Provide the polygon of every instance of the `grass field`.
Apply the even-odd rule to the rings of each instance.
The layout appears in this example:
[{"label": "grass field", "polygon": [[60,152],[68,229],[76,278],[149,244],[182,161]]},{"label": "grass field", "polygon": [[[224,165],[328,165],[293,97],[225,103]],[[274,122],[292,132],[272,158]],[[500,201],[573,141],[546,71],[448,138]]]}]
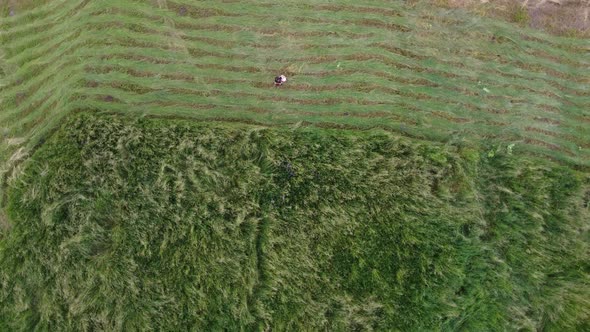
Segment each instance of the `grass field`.
[{"label": "grass field", "polygon": [[[452,11],[439,10],[419,5],[410,9],[402,3],[376,2],[364,6],[344,1],[336,5],[323,5],[319,2],[231,2],[201,1],[193,3],[127,1],[103,2],[53,1],[28,13],[2,20],[2,64],[1,121],[5,137],[29,142],[33,145],[68,114],[76,109],[87,109],[159,115],[188,116],[198,119],[227,119],[271,125],[299,123],[360,129],[377,127],[412,137],[433,140],[493,138],[515,146],[515,151],[534,153],[587,168],[590,160],[589,106],[590,66],[588,40],[551,37],[529,30],[520,31],[507,23],[487,21]],[[271,89],[271,79],[278,73],[288,74],[291,83],[284,89]],[[15,148],[4,145],[3,149],[13,152]]]},{"label": "grass field", "polygon": [[[0,163],[2,179],[0,226],[0,330],[221,330],[545,330],[584,330],[590,328],[589,240],[590,162],[590,47],[587,39],[558,37],[423,2],[359,1],[56,1],[42,3],[0,20]],[[272,78],[282,72],[290,79],[284,87],[272,88]]]}]

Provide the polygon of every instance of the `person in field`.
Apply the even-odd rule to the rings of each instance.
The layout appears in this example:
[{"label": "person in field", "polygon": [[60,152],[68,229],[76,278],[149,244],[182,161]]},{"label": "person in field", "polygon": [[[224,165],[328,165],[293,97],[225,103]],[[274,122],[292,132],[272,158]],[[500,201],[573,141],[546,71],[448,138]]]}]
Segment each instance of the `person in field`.
[{"label": "person in field", "polygon": [[281,75],[276,77],[275,76],[274,83],[275,87],[279,87],[284,83],[288,80],[287,79],[285,75]]}]

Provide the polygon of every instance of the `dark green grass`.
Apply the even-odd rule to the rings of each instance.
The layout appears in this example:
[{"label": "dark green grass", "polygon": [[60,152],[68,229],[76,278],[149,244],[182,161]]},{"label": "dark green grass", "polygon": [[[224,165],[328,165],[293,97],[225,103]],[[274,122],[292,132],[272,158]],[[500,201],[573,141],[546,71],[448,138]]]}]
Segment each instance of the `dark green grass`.
[{"label": "dark green grass", "polygon": [[505,146],[477,147],[416,143],[381,132],[350,132],[302,127],[275,129],[254,126],[84,114],[73,117],[25,163],[22,175],[10,184],[8,206],[12,230],[3,232],[0,243],[0,328],[4,330],[266,330],[462,330],[583,330],[588,327],[590,286],[588,282],[588,179],[564,167],[547,167],[509,152]]}]

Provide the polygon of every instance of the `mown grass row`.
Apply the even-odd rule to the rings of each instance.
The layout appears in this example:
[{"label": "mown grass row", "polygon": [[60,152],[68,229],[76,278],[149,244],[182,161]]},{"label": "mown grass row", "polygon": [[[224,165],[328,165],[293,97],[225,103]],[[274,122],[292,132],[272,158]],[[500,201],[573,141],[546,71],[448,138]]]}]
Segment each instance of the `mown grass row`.
[{"label": "mown grass row", "polygon": [[[28,131],[44,125],[45,119],[61,112],[48,109],[56,106],[55,100],[72,100],[69,96],[60,97],[43,87],[50,84],[54,72],[62,70],[76,79],[68,80],[77,94],[101,95],[94,86],[80,86],[91,80],[80,80],[79,75],[97,78],[90,73],[81,74],[75,62],[83,58],[94,69],[123,60],[133,74],[140,65],[156,76],[171,66],[204,77],[229,76],[251,82],[249,89],[240,81],[188,81],[183,85],[161,80],[162,85],[154,90],[154,98],[166,91],[170,93],[203,91],[207,105],[220,101],[233,107],[246,99],[245,109],[271,109],[274,102],[283,110],[283,116],[300,110],[302,116],[315,114],[312,107],[356,100],[367,107],[365,114],[385,114],[378,104],[407,105],[423,111],[417,118],[403,109],[390,110],[392,125],[396,126],[399,119],[416,118],[412,123],[424,123],[425,116],[438,120],[429,122],[442,132],[459,130],[465,133],[481,133],[480,137],[490,137],[496,132],[506,133],[505,140],[517,135],[523,145],[541,145],[578,160],[586,159],[587,132],[578,122],[587,117],[585,110],[588,103],[585,61],[574,52],[583,49],[583,42],[547,37],[547,43],[539,39],[538,34],[528,31],[520,35],[497,23],[487,34],[483,28],[488,22],[469,22],[451,12],[440,12],[440,16],[424,15],[426,8],[418,6],[411,11],[404,4],[388,4],[387,16],[380,15],[379,3],[366,6],[350,2],[333,6],[311,2],[304,4],[258,3],[247,6],[230,2],[221,7],[213,2],[188,3],[167,1],[156,4],[125,0],[116,4],[85,2],[81,4],[66,3],[40,10],[37,21],[21,18],[27,25],[13,24],[15,17],[5,21],[6,64],[21,67],[7,76],[10,83],[3,88],[2,107],[10,110],[0,116],[4,122],[13,122],[17,125],[5,128],[12,136],[26,136]],[[263,91],[265,74],[270,76],[284,70],[292,77],[293,89],[284,91],[282,97]],[[141,80],[139,86],[134,77],[123,77],[123,81],[115,80],[111,85],[152,89],[156,81]],[[165,62],[157,66],[141,64],[156,55]],[[448,38],[467,25],[473,27],[459,38]],[[355,35],[364,38],[359,45],[351,46],[347,39]],[[346,109],[341,105],[332,111],[359,114],[354,108]],[[183,104],[202,104],[198,92],[193,101],[185,100]],[[141,61],[125,61],[136,56],[130,52],[142,52]],[[340,8],[334,16],[326,17],[326,12]],[[548,56],[537,58],[539,51]],[[549,123],[535,119],[550,119]],[[362,126],[362,120],[353,125]]]},{"label": "mown grass row", "polygon": [[590,317],[588,275],[580,266],[587,263],[584,221],[588,216],[587,178],[564,167],[548,168],[503,146],[476,147],[464,144],[419,144],[378,131],[366,132],[302,127],[289,130],[223,123],[97,114],[93,112],[74,116],[25,164],[20,179],[10,183],[9,207],[12,229],[0,240],[0,302],[0,327],[6,329],[219,329],[439,330],[555,329],[584,330]]},{"label": "mown grass row", "polygon": [[[574,75],[569,77],[570,81],[574,81],[584,77],[584,75],[577,75],[580,73],[574,73],[571,68],[564,66],[559,67],[555,70],[550,67],[545,68],[540,64],[536,64],[539,58],[535,57],[530,57],[523,57],[517,62],[511,62],[512,65],[518,64],[530,67],[527,69],[540,70],[546,69],[544,70],[550,71],[558,76],[565,75]],[[500,48],[499,50],[494,51],[494,47],[493,43],[492,45],[487,45],[486,48],[495,53],[504,53],[508,50],[505,46]],[[461,66],[463,62],[457,61],[453,61],[453,65],[457,66]],[[573,67],[575,68],[584,71],[588,68],[586,66]],[[239,28],[233,29],[231,30],[239,31],[240,29],[244,29],[245,23]],[[125,14],[130,15],[138,15],[127,11]],[[556,65],[557,63],[550,61],[544,64],[552,63],[552,65]],[[144,18],[144,22],[147,17],[143,17],[140,14],[138,18]],[[420,47],[420,45],[411,45],[415,47]],[[281,29],[274,30],[280,33]],[[508,48],[509,51],[514,51],[514,49]],[[192,21],[187,20],[187,25]],[[193,28],[199,28],[197,25]],[[518,48],[515,50],[521,52]],[[176,20],[180,20],[183,18],[179,18]],[[367,29],[363,29],[364,32]],[[522,62],[526,60],[526,63]],[[565,73],[562,71],[566,70]],[[536,66],[532,66],[532,64]]]},{"label": "mown grass row", "polygon": [[[226,8],[223,10],[232,14],[240,13],[244,16],[266,18],[274,17],[278,20],[282,20],[287,21],[292,20],[304,22],[311,22],[329,24],[335,23],[322,18],[313,18],[318,12],[310,11],[301,13],[301,17],[290,17],[286,15],[282,15],[273,9],[266,10],[252,6],[245,7],[241,6],[237,6],[230,11]],[[550,68],[556,66],[558,71],[568,70],[572,68],[587,69],[588,62],[583,59],[575,58],[569,61],[562,62],[554,57],[546,58],[538,53],[534,53],[536,56],[523,58],[527,62],[525,65],[532,63]],[[513,44],[520,44],[521,40],[511,43],[512,38],[508,37],[503,37],[500,31],[498,36],[492,35],[483,36],[478,34],[476,38],[470,33],[466,34],[470,41],[478,40],[478,44],[484,41],[492,41],[492,43],[486,47],[492,50],[499,48],[503,50],[509,48],[513,51],[523,52],[527,55],[529,51]],[[462,41],[461,47],[452,51],[477,50],[472,43],[466,43]],[[364,22],[383,22],[383,15],[376,14],[369,19],[365,18]],[[411,17],[404,17],[404,24],[418,25],[418,19]],[[200,14],[202,4],[198,8],[188,5],[181,6],[189,9],[187,16],[190,16],[190,8],[192,8]],[[348,13],[339,11],[337,16],[342,17],[348,14],[354,15],[355,11]],[[437,30],[433,29],[433,35],[435,38],[440,37]],[[171,10],[178,11],[180,5],[176,4]],[[448,24],[447,26],[442,26],[443,31],[449,28]],[[560,54],[562,57],[567,58],[568,54]],[[583,75],[573,78],[578,79],[583,78]],[[379,26],[379,24],[370,24],[370,26]],[[404,46],[408,47],[407,39]],[[362,25],[363,20],[359,20],[360,24]],[[355,24],[353,23],[344,21],[348,24]],[[412,45],[417,46],[420,51],[420,45]],[[452,44],[455,40],[449,40]],[[387,17],[389,21],[393,18]],[[503,53],[496,51],[494,53]],[[197,17],[203,18],[201,15]],[[582,60],[582,62],[574,62]],[[368,17],[364,14],[363,17]]]}]

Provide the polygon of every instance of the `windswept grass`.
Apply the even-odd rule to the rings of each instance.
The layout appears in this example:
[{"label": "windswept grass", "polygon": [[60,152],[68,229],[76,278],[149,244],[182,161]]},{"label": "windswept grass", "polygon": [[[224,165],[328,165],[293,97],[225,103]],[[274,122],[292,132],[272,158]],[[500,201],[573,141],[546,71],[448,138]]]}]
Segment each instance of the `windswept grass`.
[{"label": "windswept grass", "polygon": [[382,132],[366,133],[300,127],[282,130],[254,126],[81,114],[69,121],[25,163],[23,175],[9,187],[9,212],[13,227],[0,242],[0,328],[11,330],[147,330],[217,329],[278,330],[435,330],[439,329],[492,330],[581,330],[588,326],[590,289],[588,283],[587,200],[588,180],[566,168],[546,168],[499,147],[483,154],[470,147],[413,143]]}]

